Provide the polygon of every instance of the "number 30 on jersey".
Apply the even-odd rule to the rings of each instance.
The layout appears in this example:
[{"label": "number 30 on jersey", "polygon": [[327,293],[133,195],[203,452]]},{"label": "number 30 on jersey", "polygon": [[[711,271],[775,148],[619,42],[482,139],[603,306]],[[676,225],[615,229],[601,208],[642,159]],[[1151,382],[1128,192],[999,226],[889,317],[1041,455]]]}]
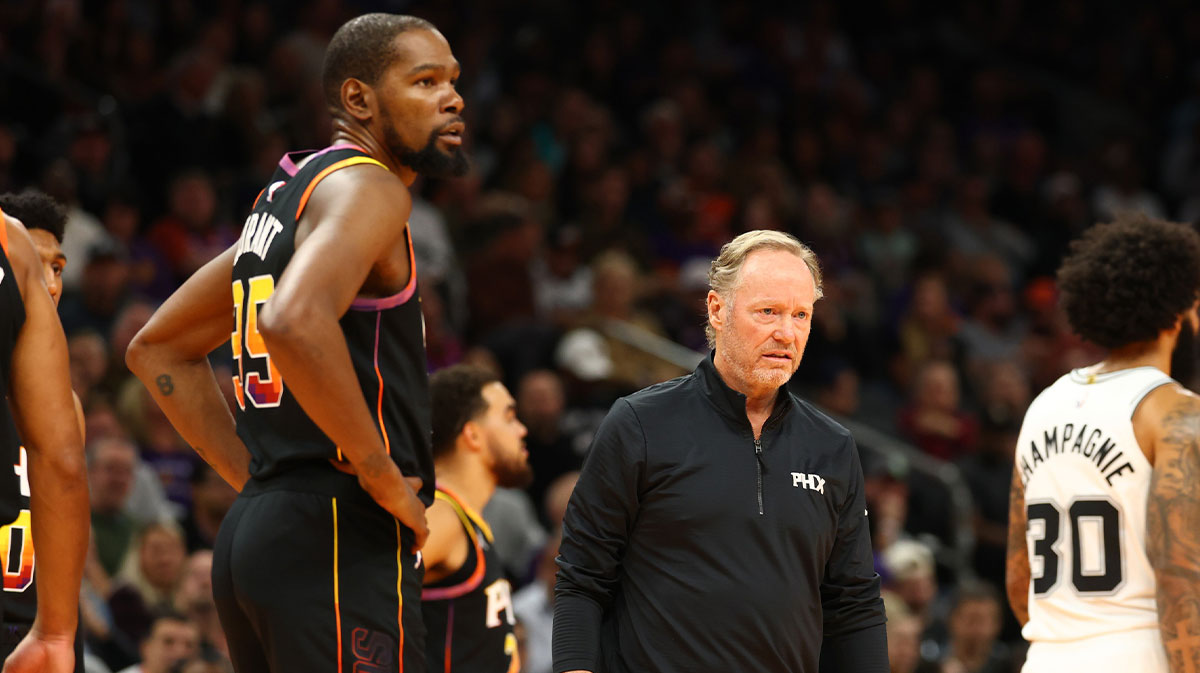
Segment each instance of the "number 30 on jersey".
[{"label": "number 30 on jersey", "polygon": [[[231,336],[232,354],[238,371],[233,377],[235,395],[240,408],[245,411],[247,399],[255,408],[271,408],[279,406],[283,391],[283,381],[267,350],[265,342],[258,328],[258,317],[260,306],[275,292],[274,278],[268,274],[250,278],[247,283],[239,279],[233,281],[232,288],[234,307],[234,330]],[[249,361],[244,360],[244,355],[249,357]]]}]

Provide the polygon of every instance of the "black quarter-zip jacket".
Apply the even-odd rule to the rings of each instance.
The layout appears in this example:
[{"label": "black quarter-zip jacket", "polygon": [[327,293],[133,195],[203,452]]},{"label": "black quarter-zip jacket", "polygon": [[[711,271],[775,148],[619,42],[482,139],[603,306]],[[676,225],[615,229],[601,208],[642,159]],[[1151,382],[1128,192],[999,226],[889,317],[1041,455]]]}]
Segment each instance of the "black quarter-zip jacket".
[{"label": "black quarter-zip jacket", "polygon": [[850,432],[783,388],[757,442],[745,412],[745,397],[723,384],[710,356],[690,375],[656,385],[616,401],[598,431],[565,514],[555,595],[554,671],[588,670],[598,673],[724,673],[746,671],[817,673],[823,642],[827,652],[839,651],[837,670],[871,672],[887,670],[883,606],[872,557],[860,463]]}]

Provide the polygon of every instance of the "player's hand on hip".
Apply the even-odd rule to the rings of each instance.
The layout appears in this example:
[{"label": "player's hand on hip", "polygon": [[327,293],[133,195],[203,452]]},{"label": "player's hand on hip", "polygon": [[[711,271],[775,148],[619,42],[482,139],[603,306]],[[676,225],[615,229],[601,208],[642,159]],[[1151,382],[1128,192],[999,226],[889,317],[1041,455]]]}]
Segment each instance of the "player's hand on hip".
[{"label": "player's hand on hip", "polygon": [[13,652],[4,662],[3,673],[72,673],[75,668],[74,638],[41,636],[32,631],[18,645]]},{"label": "player's hand on hip", "polygon": [[398,502],[392,507],[388,508],[394,516],[413,531],[415,540],[411,551],[415,553],[424,546],[429,533],[425,512],[425,504],[418,498],[417,494],[423,485],[423,480],[418,477],[404,477],[405,486]]}]

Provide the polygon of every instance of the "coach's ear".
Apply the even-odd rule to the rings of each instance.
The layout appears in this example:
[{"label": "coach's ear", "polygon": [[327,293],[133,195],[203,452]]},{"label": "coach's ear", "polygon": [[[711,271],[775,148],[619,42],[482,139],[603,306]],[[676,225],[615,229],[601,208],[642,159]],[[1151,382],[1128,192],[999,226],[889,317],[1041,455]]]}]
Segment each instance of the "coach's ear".
[{"label": "coach's ear", "polygon": [[719,294],[715,290],[710,290],[706,298],[707,316],[708,322],[712,329],[718,332],[723,328],[726,316],[723,309],[727,308],[727,304]]},{"label": "coach's ear", "polygon": [[376,98],[372,87],[358,79],[351,77],[343,82],[341,88],[341,101],[343,109],[352,117],[361,122],[365,123],[375,116]]}]

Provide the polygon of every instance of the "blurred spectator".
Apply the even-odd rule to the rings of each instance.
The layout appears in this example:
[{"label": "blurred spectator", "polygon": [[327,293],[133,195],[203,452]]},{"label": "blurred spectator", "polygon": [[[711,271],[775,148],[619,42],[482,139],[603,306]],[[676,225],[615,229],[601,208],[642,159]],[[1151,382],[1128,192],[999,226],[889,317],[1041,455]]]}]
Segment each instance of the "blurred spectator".
[{"label": "blurred spectator", "polygon": [[508,488],[497,488],[481,513],[496,535],[494,546],[508,577],[513,579],[513,586],[520,586],[528,581],[535,558],[546,542],[546,533],[539,523],[537,513],[529,496],[524,490]]},{"label": "blurred spectator", "polygon": [[71,335],[81,330],[93,330],[103,335],[108,335],[119,311],[128,297],[130,266],[123,250],[113,241],[106,239],[97,243],[79,258],[84,260],[82,282],[77,291],[67,292],[61,304],[60,315],[66,334]]},{"label": "blurred spectator", "polygon": [[894,614],[890,609],[887,625],[887,632],[890,673],[941,673],[937,665],[922,658],[920,652],[921,623],[918,617],[908,613]]},{"label": "blurred spectator", "polygon": [[552,231],[549,236],[550,240],[532,262],[530,271],[534,284],[536,310],[538,317],[558,325],[572,325],[593,301],[592,288],[592,270],[581,263],[580,249],[580,229],[574,226],[564,226]]},{"label": "blurred spectator", "polygon": [[[560,377],[552,370],[536,370],[524,375],[517,388],[517,404],[518,416],[528,429],[526,444],[535,478],[527,490],[535,505],[540,508],[549,484],[563,474],[580,468],[587,448],[580,435],[569,427],[565,416],[566,406],[565,392]],[[544,519],[543,524],[554,525]]]},{"label": "blurred spectator", "polygon": [[921,642],[921,657],[933,661],[939,661],[946,634],[946,627],[936,603],[938,591],[933,555],[927,546],[914,540],[899,540],[886,549],[883,556],[884,566],[890,579],[885,585],[886,589],[896,594],[920,624]]},{"label": "blurred spectator", "polygon": [[182,522],[188,552],[194,554],[201,550],[211,550],[222,521],[237,496],[237,492],[207,463],[198,463],[190,476],[191,496],[191,504]]},{"label": "blurred spectator", "polygon": [[904,527],[908,517],[909,489],[908,485],[909,467],[902,457],[876,453],[863,454],[864,488],[876,565],[882,577],[888,578],[890,570],[881,556],[898,541],[906,537]]},{"label": "blurred spectator", "polygon": [[463,344],[450,321],[442,295],[434,289],[430,283],[418,278],[422,314],[424,319],[427,366],[431,372],[457,363],[463,357]]},{"label": "blurred spectator", "polygon": [[158,405],[154,403],[145,387],[135,378],[129,376],[121,387],[117,401],[117,410],[123,424],[137,441],[142,459],[157,473],[167,497],[184,511],[190,507],[192,494],[191,482],[192,474],[203,462],[172,426]]},{"label": "blurred spectator", "polygon": [[555,577],[557,569],[554,559],[557,555],[561,530],[557,530],[547,541],[538,559],[533,581],[515,593],[513,600],[514,611],[518,620],[524,627],[522,673],[552,673],[552,656],[551,649]]},{"label": "blurred spectator", "polygon": [[551,483],[547,489],[544,504],[544,517],[553,531],[560,528],[571,496],[575,485],[579,477],[579,471],[573,471],[561,475]]},{"label": "blurred spectator", "polygon": [[228,648],[224,632],[219,621],[212,589],[212,565],[213,559],[211,550],[203,549],[191,554],[187,559],[180,584],[174,599],[174,608],[198,627],[201,645],[205,649],[228,656]]},{"label": "blurred spectator", "polygon": [[1023,271],[1033,262],[1035,251],[1031,241],[1016,227],[993,216],[989,210],[989,187],[985,178],[978,176],[963,178],[959,185],[956,207],[943,223],[942,233],[962,270],[967,271],[973,259],[985,254],[999,256],[1010,268]]},{"label": "blurred spectator", "polygon": [[99,561],[104,570],[110,577],[115,575],[124,562],[134,534],[135,522],[125,510],[126,505],[133,487],[135,468],[138,460],[136,449],[128,440],[116,437],[94,440],[88,448],[88,469],[91,506],[92,535],[95,542]]},{"label": "blurred spectator", "polygon": [[893,380],[900,386],[909,384],[921,366],[931,360],[955,361],[958,348],[956,338],[963,322],[951,304],[945,278],[937,273],[924,273],[913,281],[910,300],[900,319],[897,332],[898,352],[892,367]]},{"label": "blurred spectator", "polygon": [[972,567],[980,577],[998,587],[1004,586],[1008,524],[1009,486],[1004,480],[1011,477],[1014,452],[1021,421],[1030,400],[1028,385],[1023,374],[1012,362],[996,362],[986,370],[986,383],[981,401],[982,417],[979,451],[962,459],[958,465],[971,492],[975,507],[973,519],[976,542]]},{"label": "blurred spectator", "polygon": [[[124,510],[133,520],[136,525],[173,518],[177,515],[177,508],[167,499],[160,480],[156,472],[139,458],[135,462],[132,488],[125,505]],[[85,424],[89,442],[98,442],[105,439],[117,439],[128,442],[128,434],[109,404],[104,399],[95,399],[85,412]]]},{"label": "blurred spectator", "polygon": [[948,622],[949,640],[943,665],[943,671],[956,670],[950,667],[957,663],[963,673],[1010,673],[1015,668],[1007,645],[997,641],[1001,626],[1001,613],[1002,605],[997,591],[987,584],[963,584],[956,592]]},{"label": "blurred spectator", "polygon": [[186,555],[182,532],[174,522],[169,520],[147,524],[139,531],[109,594],[107,602],[116,627],[135,641],[141,641],[150,628],[154,613],[175,607],[175,594],[182,580]]},{"label": "blurred spectator", "polygon": [[176,286],[181,283],[206,262],[232,245],[237,236],[230,225],[220,220],[216,193],[210,176],[202,170],[190,170],[180,174],[172,180],[169,191],[168,213],[150,228],[147,238],[165,260],[175,277]]},{"label": "blurred spectator", "polygon": [[172,673],[172,669],[178,662],[187,660],[197,655],[199,644],[199,633],[196,625],[187,620],[184,616],[172,611],[165,610],[156,614],[145,637],[141,642],[140,650],[142,662],[124,669],[119,673]]},{"label": "blurred spectator", "polygon": [[926,453],[939,459],[948,460],[973,452],[978,438],[978,421],[962,409],[958,374],[952,365],[943,361],[929,361],[919,370],[913,383],[910,401],[900,412],[897,425],[906,438]]},{"label": "blurred spectator", "polygon": [[70,369],[73,389],[79,397],[82,405],[87,409],[91,405],[93,392],[108,375],[108,346],[103,336],[92,330],[83,330],[70,336],[68,340],[68,350],[70,361]]},{"label": "blurred spectator", "polygon": [[1093,198],[1093,208],[1099,221],[1107,222],[1113,220],[1118,212],[1141,212],[1152,218],[1165,219],[1165,210],[1157,197],[1144,188],[1142,167],[1131,142],[1122,139],[1114,141],[1103,150],[1100,157],[1100,166],[1104,173],[1102,182],[1095,190]]},{"label": "blurred spectator", "polygon": [[533,288],[529,270],[540,234],[540,226],[532,217],[529,205],[523,198],[509,194],[492,194],[487,198],[480,220],[472,224],[472,236],[487,242],[484,248],[473,255],[467,265],[468,300],[471,328],[469,335],[476,338],[484,332],[509,323],[528,320],[534,316]]},{"label": "blurred spectator", "polygon": [[918,252],[919,241],[916,236],[906,225],[903,212],[895,196],[879,197],[867,216],[867,227],[858,240],[863,260],[882,296],[890,296],[902,289],[910,274],[910,267]]},{"label": "blurred spectator", "polygon": [[980,380],[981,370],[988,363],[998,361],[1016,361],[1020,356],[1020,345],[1029,328],[1019,310],[1011,267],[995,255],[983,255],[972,259],[967,292],[967,318],[957,336],[962,345],[963,367],[971,380]]},{"label": "blurred spectator", "polygon": [[564,337],[564,344],[582,338],[580,334],[594,334],[593,341],[597,338],[598,351],[592,354],[593,362],[579,360],[572,356],[560,353],[563,365],[584,380],[603,381],[618,390],[628,392],[684,374],[684,369],[632,343],[626,338],[616,337],[615,326],[651,339],[664,337],[663,329],[654,316],[639,309],[637,305],[642,279],[632,257],[622,252],[611,251],[598,256],[592,264],[593,304],[579,319],[579,326]]}]

